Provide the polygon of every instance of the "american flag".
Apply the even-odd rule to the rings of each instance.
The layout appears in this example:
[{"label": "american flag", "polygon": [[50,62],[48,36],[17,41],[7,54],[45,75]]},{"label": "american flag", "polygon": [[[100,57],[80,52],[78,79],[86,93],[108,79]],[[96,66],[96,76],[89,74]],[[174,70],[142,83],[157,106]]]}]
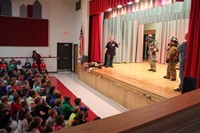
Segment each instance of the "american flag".
[{"label": "american flag", "polygon": [[82,30],[82,26],[81,28],[79,40],[80,40],[80,46],[79,53],[81,57],[84,53],[84,38]]}]

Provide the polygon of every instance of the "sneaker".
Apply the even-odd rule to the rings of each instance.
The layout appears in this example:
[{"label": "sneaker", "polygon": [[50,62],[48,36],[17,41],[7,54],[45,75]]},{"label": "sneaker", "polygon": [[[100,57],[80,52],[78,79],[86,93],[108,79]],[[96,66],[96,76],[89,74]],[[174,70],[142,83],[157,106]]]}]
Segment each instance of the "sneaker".
[{"label": "sneaker", "polygon": [[112,68],[115,66],[110,66]]},{"label": "sneaker", "polygon": [[148,69],[148,71],[153,71],[153,69]]},{"label": "sneaker", "polygon": [[156,72],[156,70],[153,70],[153,72]]},{"label": "sneaker", "polygon": [[170,77],[164,76],[163,77],[163,78],[168,79],[170,79]]}]

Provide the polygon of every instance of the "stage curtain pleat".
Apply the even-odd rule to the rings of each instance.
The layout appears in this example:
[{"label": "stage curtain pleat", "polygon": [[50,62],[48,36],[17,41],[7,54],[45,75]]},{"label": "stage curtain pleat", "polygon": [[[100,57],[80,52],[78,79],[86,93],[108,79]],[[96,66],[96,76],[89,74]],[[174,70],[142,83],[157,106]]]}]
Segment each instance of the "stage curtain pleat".
[{"label": "stage curtain pleat", "polygon": [[[109,36],[114,36],[115,41],[120,42],[122,45],[116,51],[116,55],[113,61],[118,63],[127,62],[141,62],[142,60],[144,38],[143,33],[140,33],[142,29],[137,30],[137,27],[142,28],[142,26],[151,27],[153,22],[154,28],[156,25],[156,39],[158,43],[159,50],[157,59],[159,63],[166,63],[166,50],[168,46],[169,41],[169,37],[176,36],[181,44],[184,40],[184,36],[187,31],[188,33],[189,20],[190,0],[186,0],[182,3],[178,3],[167,5],[163,7],[158,7],[136,12],[132,12],[132,13],[107,19],[104,19],[103,44],[105,44],[108,40]],[[140,26],[129,23],[131,22],[138,21]],[[130,37],[131,39],[133,41],[130,41]]]},{"label": "stage curtain pleat", "polygon": [[[122,23],[122,33],[124,34],[121,34],[122,38],[122,42],[120,48],[118,49],[122,49],[122,53],[120,54],[119,55],[123,56],[122,57],[122,61],[117,61],[115,62],[128,62],[126,63],[132,62],[136,62],[137,43],[138,27],[138,21],[127,21]],[[118,54],[117,55],[115,56],[118,56]]]},{"label": "stage curtain pleat", "polygon": [[161,29],[160,36],[158,33],[156,36],[157,40],[159,44],[159,48],[158,57],[157,59],[159,63],[166,63],[166,50],[168,47],[169,39],[173,36],[177,37],[180,45],[184,40],[185,33],[189,32],[188,31],[188,25],[189,19],[183,19],[179,20],[179,19],[177,20],[168,21],[159,23],[156,24],[160,25]]},{"label": "stage curtain pleat", "polygon": [[102,62],[101,59],[101,26],[102,24],[101,19],[102,21],[101,16],[101,14],[96,14],[98,15],[94,15],[90,17],[90,30],[89,37],[90,35],[89,46],[89,61],[94,62]]},{"label": "stage curtain pleat", "polygon": [[200,1],[198,0],[192,0],[191,7],[190,17],[189,28],[188,38],[187,53],[186,63],[185,70],[185,76],[191,76],[197,78],[197,88],[200,88]]},{"label": "stage curtain pleat", "polygon": [[142,35],[143,37],[143,32],[144,28],[141,26],[139,29],[139,21],[137,20],[131,21],[133,20],[127,21],[121,21],[120,17],[117,17],[112,19],[106,20],[104,22],[104,31],[103,38],[104,36],[103,43],[104,44],[102,48],[105,49],[105,46],[108,41],[110,36],[113,36],[116,42],[122,44],[116,50],[116,55],[114,59],[115,64],[116,63],[129,62],[141,62],[142,56],[142,52],[141,52],[143,48],[143,40]]},{"label": "stage curtain pleat", "polygon": [[136,58],[136,62],[143,62],[143,49],[144,45],[143,47],[144,42],[143,38],[144,34],[144,24],[139,24],[138,28],[137,37],[137,51]]}]

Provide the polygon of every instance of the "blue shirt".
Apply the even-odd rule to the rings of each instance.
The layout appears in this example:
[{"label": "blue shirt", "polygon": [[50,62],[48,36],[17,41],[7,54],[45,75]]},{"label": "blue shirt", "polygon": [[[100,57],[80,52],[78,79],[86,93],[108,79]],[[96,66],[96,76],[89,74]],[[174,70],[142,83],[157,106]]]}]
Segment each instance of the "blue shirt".
[{"label": "blue shirt", "polygon": [[61,115],[61,113],[60,108],[59,108],[55,106],[53,108],[57,113],[57,115]]},{"label": "blue shirt", "polygon": [[37,93],[41,90],[41,87],[40,86],[36,86],[34,89]]},{"label": "blue shirt", "polygon": [[186,58],[186,54],[187,50],[186,51],[187,47],[187,41],[184,42],[177,48],[179,53],[179,61],[181,62],[185,62]]}]

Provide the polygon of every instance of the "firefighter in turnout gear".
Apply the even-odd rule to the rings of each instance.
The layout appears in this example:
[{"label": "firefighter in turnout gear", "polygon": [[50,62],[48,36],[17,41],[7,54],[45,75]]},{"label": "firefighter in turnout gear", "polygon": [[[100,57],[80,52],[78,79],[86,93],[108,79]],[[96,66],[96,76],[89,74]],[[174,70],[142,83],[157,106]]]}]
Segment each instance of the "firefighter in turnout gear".
[{"label": "firefighter in turnout gear", "polygon": [[171,81],[176,81],[176,66],[179,61],[178,58],[178,52],[177,48],[178,44],[178,39],[176,37],[172,37],[170,40],[169,46],[166,53],[166,63],[168,64],[167,69],[166,77],[165,75],[163,78],[170,79],[171,77]]},{"label": "firefighter in turnout gear", "polygon": [[155,40],[154,39],[152,35],[148,35],[148,38],[146,40],[146,44],[148,48],[148,60],[150,65],[150,69],[147,70],[150,71],[156,72],[156,65],[157,57],[156,52],[158,52],[158,42]]}]

